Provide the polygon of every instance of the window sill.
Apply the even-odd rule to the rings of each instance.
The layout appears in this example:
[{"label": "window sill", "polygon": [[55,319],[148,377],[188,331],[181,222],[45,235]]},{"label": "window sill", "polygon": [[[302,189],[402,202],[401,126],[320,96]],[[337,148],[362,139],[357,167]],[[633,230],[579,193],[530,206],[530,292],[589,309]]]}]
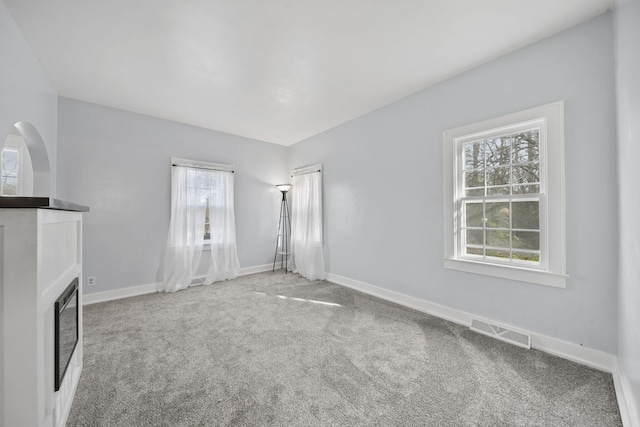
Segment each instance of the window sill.
[{"label": "window sill", "polygon": [[493,264],[460,259],[444,258],[444,267],[448,269],[513,280],[543,285],[560,288],[565,288],[567,275],[519,267]]}]

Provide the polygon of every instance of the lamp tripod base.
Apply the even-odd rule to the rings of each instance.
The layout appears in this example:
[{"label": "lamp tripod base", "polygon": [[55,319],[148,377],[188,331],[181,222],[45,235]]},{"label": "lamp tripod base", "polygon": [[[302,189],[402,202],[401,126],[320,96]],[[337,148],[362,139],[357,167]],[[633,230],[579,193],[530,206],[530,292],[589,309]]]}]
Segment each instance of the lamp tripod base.
[{"label": "lamp tripod base", "polygon": [[285,275],[288,271],[288,264],[290,255],[289,238],[290,240],[291,228],[288,204],[285,191],[282,191],[282,197],[277,239],[272,270],[274,273],[278,255],[281,257],[281,265],[280,268],[285,268]]}]

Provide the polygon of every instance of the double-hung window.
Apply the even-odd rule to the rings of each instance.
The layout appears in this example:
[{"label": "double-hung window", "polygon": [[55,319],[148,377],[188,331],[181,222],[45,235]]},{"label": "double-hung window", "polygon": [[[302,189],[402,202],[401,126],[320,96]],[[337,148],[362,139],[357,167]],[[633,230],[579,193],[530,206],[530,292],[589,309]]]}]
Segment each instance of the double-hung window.
[{"label": "double-hung window", "polygon": [[172,158],[171,218],[164,261],[165,280],[158,290],[173,292],[190,286],[199,268],[203,246],[207,246],[210,260],[208,270],[203,283],[207,285],[217,281],[234,278],[238,275],[239,267],[236,243],[234,202],[234,166],[176,158]]},{"label": "double-hung window", "polygon": [[0,174],[1,180],[0,191],[0,195],[5,196],[29,196],[33,194],[33,170],[28,149],[22,136],[10,134],[8,135],[0,152]]},{"label": "double-hung window", "polygon": [[445,267],[470,272],[560,287],[565,286],[564,233],[563,125],[563,103],[560,102],[444,132],[445,174]]},{"label": "double-hung window", "polygon": [[219,245],[229,240],[226,234],[231,217],[234,216],[233,196],[233,176],[234,168],[230,165],[212,163],[175,158],[173,158],[174,167],[182,167],[186,169],[186,185],[188,189],[188,195],[185,202],[197,212],[196,218],[203,218],[203,245]]},{"label": "double-hung window", "polygon": [[20,168],[19,170],[20,162],[20,153],[17,148],[9,147],[4,147],[1,152],[1,177],[2,181],[1,192],[3,196],[13,196],[21,194],[19,186],[20,182]]},{"label": "double-hung window", "polygon": [[222,242],[222,227],[216,227],[217,219],[223,215],[226,186],[222,181],[225,176],[215,171],[211,171],[204,169],[193,169],[188,172],[194,176],[190,179],[191,190],[196,196],[189,201],[204,211],[204,222],[203,243],[206,245],[214,243],[218,244]]}]

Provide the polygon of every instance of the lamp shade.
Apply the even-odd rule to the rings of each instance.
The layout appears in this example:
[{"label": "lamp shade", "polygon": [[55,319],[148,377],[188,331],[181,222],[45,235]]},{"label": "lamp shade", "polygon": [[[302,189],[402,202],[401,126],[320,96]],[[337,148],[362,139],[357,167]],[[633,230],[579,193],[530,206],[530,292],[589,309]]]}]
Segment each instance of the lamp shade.
[{"label": "lamp shade", "polygon": [[293,186],[290,184],[280,184],[275,186],[284,193],[285,193]]}]

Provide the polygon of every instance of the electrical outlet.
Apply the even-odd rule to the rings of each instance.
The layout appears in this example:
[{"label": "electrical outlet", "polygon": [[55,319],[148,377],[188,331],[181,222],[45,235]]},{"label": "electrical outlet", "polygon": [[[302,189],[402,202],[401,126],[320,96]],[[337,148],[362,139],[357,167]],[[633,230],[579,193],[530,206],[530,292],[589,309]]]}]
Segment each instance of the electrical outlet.
[{"label": "electrical outlet", "polygon": [[87,286],[94,286],[96,283],[96,277],[94,276],[90,276],[88,277],[87,278]]}]

